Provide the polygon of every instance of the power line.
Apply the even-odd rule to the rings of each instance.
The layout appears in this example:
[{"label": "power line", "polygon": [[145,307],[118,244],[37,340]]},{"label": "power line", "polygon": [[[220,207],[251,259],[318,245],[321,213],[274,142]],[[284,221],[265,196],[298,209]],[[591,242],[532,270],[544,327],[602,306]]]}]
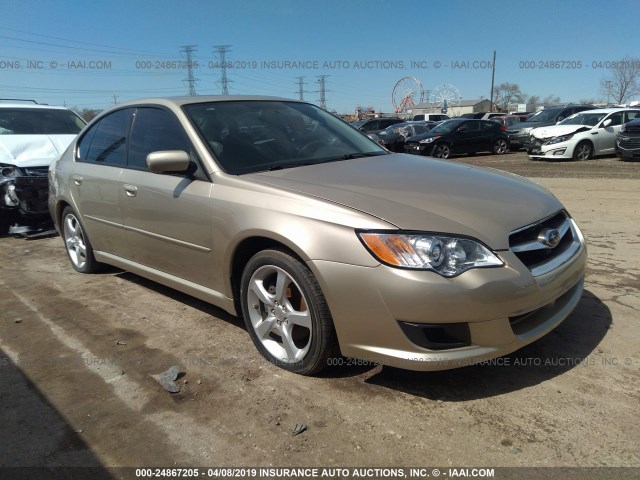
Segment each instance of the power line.
[{"label": "power line", "polygon": [[226,53],[230,52],[231,45],[219,45],[214,47],[214,52],[218,57],[221,70],[221,74],[219,82],[217,84],[221,89],[221,95],[229,95],[228,84],[233,82],[228,79],[227,74]]},{"label": "power line", "polygon": [[195,96],[197,95],[195,87],[198,80],[194,77],[193,70],[193,54],[196,50],[195,45],[183,45],[180,51],[184,54],[187,64],[187,78],[183,81],[187,84],[188,88],[188,96]]}]

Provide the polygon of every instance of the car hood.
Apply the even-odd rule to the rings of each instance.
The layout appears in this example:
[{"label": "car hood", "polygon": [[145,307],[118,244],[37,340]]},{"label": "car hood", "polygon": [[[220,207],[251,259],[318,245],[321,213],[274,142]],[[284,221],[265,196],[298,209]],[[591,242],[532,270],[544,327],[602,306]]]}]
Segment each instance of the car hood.
[{"label": "car hood", "polygon": [[244,175],[245,179],[308,195],[346,206],[379,218],[403,230],[433,231],[471,236],[498,250],[507,249],[509,232],[546,217],[562,209],[561,203],[542,186],[516,175],[447,161],[402,154],[385,155]]},{"label": "car hood", "polygon": [[73,134],[53,134],[51,135],[0,135],[0,163],[15,165],[17,167],[45,167],[49,166],[51,162],[63,153],[76,136]]},{"label": "car hood", "polygon": [[507,133],[510,134],[518,133],[521,129],[527,128],[531,129],[543,127],[555,124],[552,122],[521,122],[521,123],[513,125],[509,127]]},{"label": "car hood", "polygon": [[531,134],[536,137],[541,139],[553,137],[558,136],[566,135],[577,132],[590,130],[593,127],[582,125],[552,125],[550,126],[542,127],[532,130]]}]

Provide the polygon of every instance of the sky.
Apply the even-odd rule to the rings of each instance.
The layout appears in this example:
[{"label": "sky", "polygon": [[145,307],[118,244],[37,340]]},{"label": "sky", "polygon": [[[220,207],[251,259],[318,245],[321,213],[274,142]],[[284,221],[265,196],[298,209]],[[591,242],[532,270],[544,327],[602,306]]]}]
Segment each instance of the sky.
[{"label": "sky", "polygon": [[[146,97],[184,95],[188,93],[186,60],[180,46],[193,45],[194,87],[198,96],[222,93],[220,59],[213,46],[228,45],[228,93],[299,97],[298,77],[303,76],[304,100],[320,104],[320,76],[325,75],[326,108],[343,113],[353,112],[357,105],[385,112],[394,111],[392,96],[395,85],[406,76],[419,80],[426,99],[439,92],[450,98],[478,99],[490,97],[493,54],[496,50],[495,84],[516,82],[524,94],[541,96],[558,95],[563,102],[607,99],[599,84],[610,74],[607,63],[638,54],[637,25],[640,3],[635,0],[591,1],[516,1],[325,0],[143,1],[0,0],[0,98],[26,98],[49,104],[64,104],[70,107],[103,109],[117,102]],[[409,84],[419,98],[420,87]]]}]

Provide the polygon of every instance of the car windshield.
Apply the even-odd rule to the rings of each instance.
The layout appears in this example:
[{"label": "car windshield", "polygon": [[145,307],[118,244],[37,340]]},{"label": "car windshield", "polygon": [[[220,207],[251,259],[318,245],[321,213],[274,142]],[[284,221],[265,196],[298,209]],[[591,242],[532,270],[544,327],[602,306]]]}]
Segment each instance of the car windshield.
[{"label": "car windshield", "polygon": [[456,128],[463,121],[454,119],[452,120],[447,120],[439,124],[435,127],[428,132],[430,133],[434,133],[438,134],[450,132]]},{"label": "car windshield", "polygon": [[535,114],[527,119],[527,122],[546,122],[553,121],[559,112],[559,109],[545,109]]},{"label": "car windshield", "polygon": [[561,125],[578,125],[595,126],[599,122],[605,117],[606,113],[578,113],[558,123]]},{"label": "car windshield", "polygon": [[388,127],[384,130],[380,132],[382,134],[391,135],[396,133],[405,128],[410,126],[410,124],[408,123],[398,123]]},{"label": "car windshield", "polygon": [[58,134],[77,134],[85,126],[85,122],[79,117],[71,111],[62,109],[28,108],[0,108],[0,135],[35,135]]},{"label": "car windshield", "polygon": [[239,174],[280,169],[376,155],[389,154],[375,142],[333,115],[311,104],[296,102],[266,101],[225,101],[184,105],[184,110],[222,168],[226,173]]}]

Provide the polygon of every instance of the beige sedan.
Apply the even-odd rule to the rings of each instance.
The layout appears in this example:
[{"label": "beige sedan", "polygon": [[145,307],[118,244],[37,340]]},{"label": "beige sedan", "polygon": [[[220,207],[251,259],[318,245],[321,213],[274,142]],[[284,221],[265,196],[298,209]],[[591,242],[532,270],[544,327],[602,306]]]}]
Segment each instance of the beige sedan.
[{"label": "beige sedan", "polygon": [[507,354],[547,334],[569,315],[582,295],[587,249],[579,228],[557,199],[541,186],[520,177],[446,161],[388,152],[340,119],[308,103],[265,97],[188,97],[142,100],[119,105],[95,118],[50,169],[50,212],[61,234],[73,268],[82,273],[96,272],[102,264],[114,265],[212,303],[234,314],[242,315],[254,343],[263,356],[280,367],[302,374],[314,374],[328,365],[340,365],[345,357],[417,370],[437,370],[463,366]]}]

